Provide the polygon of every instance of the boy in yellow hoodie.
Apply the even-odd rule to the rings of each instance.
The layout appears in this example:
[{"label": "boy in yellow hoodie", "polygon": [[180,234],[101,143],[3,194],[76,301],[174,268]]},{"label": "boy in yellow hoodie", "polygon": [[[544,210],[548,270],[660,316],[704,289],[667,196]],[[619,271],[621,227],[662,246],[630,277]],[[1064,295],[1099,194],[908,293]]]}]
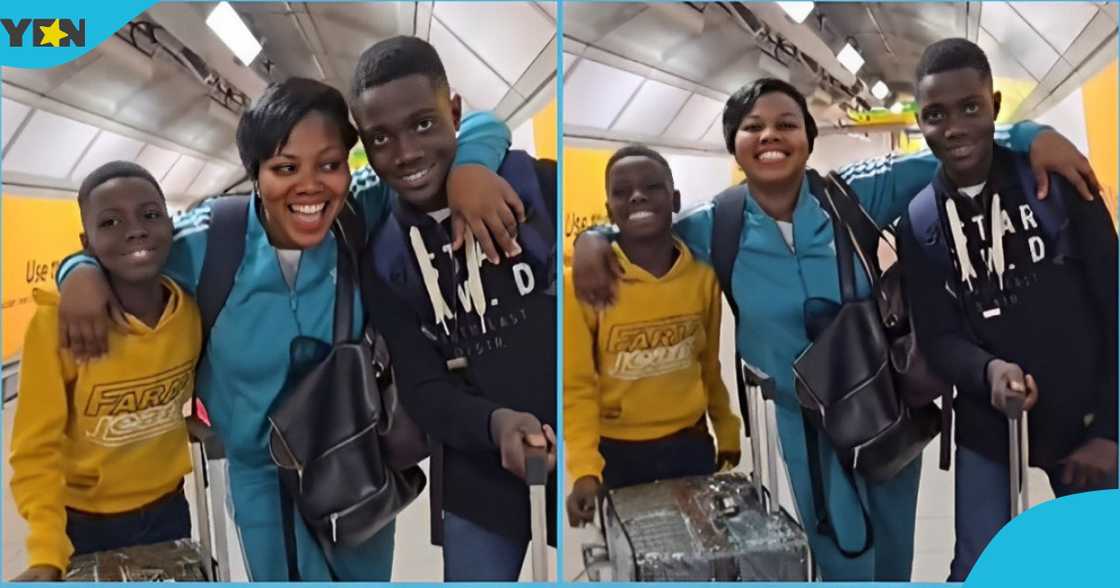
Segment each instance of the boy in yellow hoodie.
[{"label": "boy in yellow hoodie", "polygon": [[[608,216],[621,230],[615,247],[623,268],[616,304],[605,310],[594,309],[576,300],[570,274],[565,282],[565,332],[564,433],[568,472],[575,482],[567,503],[569,521],[574,527],[593,521],[596,498],[602,490],[691,475],[706,475],[739,463],[739,419],[731,412],[729,394],[722,381],[718,357],[720,332],[721,294],[713,269],[694,260],[692,254],[671,232],[672,215],[679,210],[680,202],[667,161],[658,153],[642,145],[629,145],[615,152],[607,163],[606,178]],[[719,451],[714,451],[705,416],[711,419]]]},{"label": "boy in yellow hoodie", "polygon": [[114,161],[97,168],[83,182],[77,193],[84,233],[80,237],[86,252],[98,259],[125,313],[126,326],[114,326],[109,336],[109,354],[81,365],[59,347],[58,295],[35,290],[38,308],[26,333],[10,460],[13,472],[10,488],[20,513],[28,522],[27,552],[29,568],[14,580],[60,580],[73,555],[190,537],[189,509],[182,488],[184,476],[191,471],[183,406],[192,397],[195,364],[202,344],[199,311],[193,299],[160,273],[171,247],[172,228],[163,193],[153,176],[135,163]]}]

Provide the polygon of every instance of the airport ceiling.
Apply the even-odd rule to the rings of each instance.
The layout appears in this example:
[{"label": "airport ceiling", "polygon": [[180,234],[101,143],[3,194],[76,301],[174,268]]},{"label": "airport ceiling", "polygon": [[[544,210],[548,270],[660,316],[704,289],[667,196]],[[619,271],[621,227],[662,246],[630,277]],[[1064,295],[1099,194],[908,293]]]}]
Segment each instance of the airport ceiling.
[{"label": "airport ceiling", "polygon": [[402,33],[429,39],[442,53],[453,89],[463,97],[465,110],[492,110],[514,128],[555,98],[556,8],[553,3],[331,3],[267,2],[234,4],[235,9],[262,46],[261,54],[246,68],[205,23],[216,3],[159,3],[137,17],[114,36],[79,60],[49,70],[3,69],[3,126],[5,183],[70,190],[96,165],[114,158],[137,159],[159,177],[173,202],[181,206],[244,180],[234,142],[236,122],[243,106],[261,93],[268,82],[296,75],[324,80],[348,93],[351,75],[362,51],[377,41]]},{"label": "airport ceiling", "polygon": [[[1117,4],[1104,2],[1042,3],[1027,2],[887,3],[817,2],[805,21],[797,23],[776,3],[694,2],[674,4],[655,3],[565,4],[565,135],[590,141],[642,141],[665,148],[723,152],[719,116],[727,96],[750,79],[765,76],[786,78],[805,94],[823,132],[835,132],[846,125],[849,108],[885,107],[913,98],[913,72],[924,46],[939,39],[959,35],[975,41],[988,53],[1009,116],[1023,117],[1043,112],[1113,60],[1116,54]],[[835,56],[850,42],[866,61],[854,76]],[[890,91],[882,100],[874,97],[870,89],[881,80]]]}]

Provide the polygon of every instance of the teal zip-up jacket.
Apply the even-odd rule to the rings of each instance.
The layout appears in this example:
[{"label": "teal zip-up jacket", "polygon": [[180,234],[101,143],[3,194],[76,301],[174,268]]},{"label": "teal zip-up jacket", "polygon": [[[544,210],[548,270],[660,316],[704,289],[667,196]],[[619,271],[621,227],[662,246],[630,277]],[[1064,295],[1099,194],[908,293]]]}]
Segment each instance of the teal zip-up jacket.
[{"label": "teal zip-up jacket", "polygon": [[[252,581],[288,581],[281,523],[277,473],[267,449],[268,414],[283,385],[289,364],[289,344],[296,336],[308,336],[331,342],[335,290],[336,246],[333,234],[328,232],[323,242],[302,252],[293,288],[284,279],[275,248],[269,243],[255,196],[251,201],[244,256],[225,306],[217,317],[197,370],[198,391],[227,453],[231,499],[249,574]],[[210,206],[205,202],[175,219],[172,249],[163,272],[194,296],[201,274],[211,216]],[[511,134],[505,124],[487,112],[465,116],[460,129],[456,164],[477,163],[496,171],[509,147]],[[394,528],[392,524],[361,546],[334,548],[331,563],[340,581],[388,581],[391,574]],[[352,175],[350,197],[363,213],[371,235],[390,217],[391,189],[367,166]],[[322,552],[300,519],[295,517],[301,579],[325,581],[331,580]],[[67,260],[58,270],[59,285],[76,265],[95,261],[81,254]],[[360,333],[363,307],[355,289],[354,336]]]},{"label": "teal zip-up jacket", "polygon": [[[824,581],[909,581],[912,566],[915,517],[921,459],[909,465],[899,476],[883,484],[868,484],[857,476],[856,483],[870,514],[875,545],[860,557],[849,559],[839,552],[831,539],[816,532],[816,515],[813,505],[803,421],[794,390],[792,363],[810,343],[805,332],[803,305],[807,298],[820,297],[841,301],[831,220],[803,181],[793,215],[794,252],[790,251],[775,221],[762,210],[752,196],[747,198],[742,236],[732,275],[732,293],[741,313],[735,340],[745,360],[774,378],[776,386],[776,412],[782,453],[788,468],[800,520],[805,522],[811,548]],[[871,217],[882,227],[902,215],[911,199],[932,180],[939,163],[928,151],[908,156],[892,155],[846,166],[839,171]],[[818,442],[830,520],[845,551],[855,551],[865,544],[864,527],[857,497],[833,451],[822,434]],[[710,264],[713,207],[710,202],[682,216],[673,227],[699,259]],[[997,141],[1025,153],[1042,127],[1029,122],[996,132]],[[869,295],[867,276],[857,271],[857,288],[861,296]]]}]

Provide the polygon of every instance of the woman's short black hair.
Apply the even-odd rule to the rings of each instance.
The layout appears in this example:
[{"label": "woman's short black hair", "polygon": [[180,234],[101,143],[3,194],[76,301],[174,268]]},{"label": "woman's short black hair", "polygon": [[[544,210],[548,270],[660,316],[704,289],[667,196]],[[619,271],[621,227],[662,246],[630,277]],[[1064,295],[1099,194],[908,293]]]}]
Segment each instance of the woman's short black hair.
[{"label": "woman's short black hair", "polygon": [[99,186],[113,179],[122,178],[137,178],[145,180],[151,183],[161,198],[165,198],[164,194],[157,181],[147,169],[133,162],[119,160],[106,163],[98,167],[86,176],[79,187],[77,197],[80,209],[86,205],[93,190]]},{"label": "woman's short black hair", "polygon": [[736,134],[743,118],[752,111],[757,101],[761,96],[774,92],[779,92],[787,95],[795,101],[801,110],[805,121],[805,128],[808,139],[809,152],[812,152],[815,139],[818,133],[817,126],[808,108],[805,97],[792,85],[782,80],[773,78],[761,78],[745,85],[738,89],[728,100],[725,106],[722,119],[724,136],[728,153],[735,155],[734,143]]},{"label": "woman's short black hair", "polygon": [[244,168],[252,179],[257,180],[261,162],[273,156],[284,147],[294,126],[311,112],[318,112],[333,121],[338,127],[343,144],[348,151],[356,144],[358,137],[357,131],[350,122],[348,106],[341,92],[329,85],[312,79],[293,77],[282,82],[270,84],[250,108],[243,112],[236,129],[236,143]]}]

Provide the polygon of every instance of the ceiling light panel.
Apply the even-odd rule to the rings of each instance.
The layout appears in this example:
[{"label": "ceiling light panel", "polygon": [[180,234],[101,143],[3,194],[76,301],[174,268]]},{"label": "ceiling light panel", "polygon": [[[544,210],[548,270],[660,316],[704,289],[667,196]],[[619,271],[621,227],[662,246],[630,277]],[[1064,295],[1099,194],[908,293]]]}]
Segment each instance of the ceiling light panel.
[{"label": "ceiling light panel", "polygon": [[253,35],[240,17],[228,2],[219,2],[206,20],[207,25],[244,65],[249,66],[261,50],[261,44]]},{"label": "ceiling light panel", "polygon": [[859,71],[865,62],[863,56],[850,44],[846,44],[837,55],[838,61],[847,69],[852,73],[855,74]]},{"label": "ceiling light panel", "polygon": [[981,15],[981,26],[1012,56],[1023,65],[1036,80],[1043,78],[1058,59],[1059,55],[1043,39],[1034,29],[1030,26],[1005,2],[984,3]]},{"label": "ceiling light panel", "polygon": [[518,2],[436,2],[434,12],[436,17],[469,47],[490,64],[507,83],[512,84],[517,81],[555,35],[557,27],[543,13],[528,3]]},{"label": "ceiling light panel", "polygon": [[205,162],[197,158],[187,155],[182,155],[161,182],[161,187],[166,194],[173,195],[187,194],[187,189],[196,178],[203,167]]},{"label": "ceiling light panel", "polygon": [[23,121],[31,111],[31,108],[23,104],[7,98],[3,98],[0,104],[0,114],[2,114],[2,120],[3,142],[0,148],[6,147],[10,139]]},{"label": "ceiling light panel", "polygon": [[[1097,13],[1099,9],[1096,4],[1085,2],[1015,2],[1014,10],[1045,38],[1059,52],[1065,52]],[[986,3],[983,8],[988,8]]]},{"label": "ceiling light panel", "polygon": [[568,77],[564,87],[564,124],[607,129],[644,79],[637,75],[594,61],[583,59]]},{"label": "ceiling light panel", "polygon": [[451,87],[471,103],[474,107],[485,110],[491,110],[496,107],[509,90],[510,86],[465,46],[437,19],[432,20],[429,41],[439,52],[448,75]]},{"label": "ceiling light panel", "polygon": [[815,3],[811,1],[789,1],[785,2],[776,2],[789,16],[795,23],[803,23],[812,11]]},{"label": "ceiling light panel", "polygon": [[120,135],[103,129],[70,174],[70,180],[79,183],[91,172],[98,167],[108,162],[117,160],[134,161],[145,144],[141,141]]},{"label": "ceiling light panel", "polygon": [[135,163],[147,169],[157,180],[162,181],[175,163],[181,157],[179,153],[150,144],[148,144],[141,151]]},{"label": "ceiling light panel", "polygon": [[698,141],[709,129],[715,118],[721,114],[723,107],[722,103],[711,98],[697,94],[693,94],[665,132],[664,137],[683,140]]},{"label": "ceiling light panel", "polygon": [[647,79],[630,102],[625,108],[612,128],[614,130],[653,136],[661,136],[671,121],[671,117],[677,113],[691,94],[687,91],[656,80]]},{"label": "ceiling light panel", "polygon": [[3,158],[3,172],[18,172],[59,179],[65,179],[74,165],[98,132],[96,127],[37,109],[31,116],[25,128]]}]

